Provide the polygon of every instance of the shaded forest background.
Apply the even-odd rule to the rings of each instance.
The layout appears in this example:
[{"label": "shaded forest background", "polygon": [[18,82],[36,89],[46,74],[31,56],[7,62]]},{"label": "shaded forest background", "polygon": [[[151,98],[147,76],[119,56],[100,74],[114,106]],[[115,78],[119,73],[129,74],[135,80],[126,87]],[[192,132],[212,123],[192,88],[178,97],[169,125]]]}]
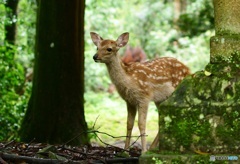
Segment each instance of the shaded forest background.
[{"label": "shaded forest background", "polygon": [[[131,0],[132,1],[124,0],[120,1],[112,0],[102,1],[86,0],[85,13],[85,45],[85,102],[84,106],[87,123],[90,128],[94,125],[97,117],[99,116],[95,128],[98,128],[113,135],[125,135],[125,128],[126,110],[123,102],[116,93],[111,94],[106,91],[111,83],[104,65],[94,63],[92,57],[95,52],[95,48],[89,36],[90,31],[98,32],[101,36],[114,39],[121,33],[126,31],[130,32],[130,40],[129,45],[133,46],[141,46],[146,53],[148,59],[164,56],[171,56],[179,59],[189,66],[193,72],[204,69],[204,67],[209,61],[209,38],[214,35],[213,26],[213,8],[211,0]],[[31,92],[34,61],[34,54],[37,2],[34,0],[19,0],[17,12],[17,15],[11,15],[10,9],[6,5],[7,0],[0,0],[0,140],[19,140],[18,132],[22,121],[26,111]],[[16,22],[16,37],[14,41],[7,40],[7,26],[12,24]],[[157,112],[154,106],[151,114],[155,116],[153,128],[157,130],[156,125]],[[119,129],[119,125],[123,126]]]}]

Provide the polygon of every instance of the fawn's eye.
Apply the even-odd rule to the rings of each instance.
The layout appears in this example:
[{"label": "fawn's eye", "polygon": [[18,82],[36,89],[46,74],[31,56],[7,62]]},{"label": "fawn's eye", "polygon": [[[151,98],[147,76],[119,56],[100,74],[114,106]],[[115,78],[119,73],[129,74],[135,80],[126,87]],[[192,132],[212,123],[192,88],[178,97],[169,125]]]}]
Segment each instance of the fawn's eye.
[{"label": "fawn's eye", "polygon": [[111,48],[107,48],[107,51],[110,52],[113,50]]}]

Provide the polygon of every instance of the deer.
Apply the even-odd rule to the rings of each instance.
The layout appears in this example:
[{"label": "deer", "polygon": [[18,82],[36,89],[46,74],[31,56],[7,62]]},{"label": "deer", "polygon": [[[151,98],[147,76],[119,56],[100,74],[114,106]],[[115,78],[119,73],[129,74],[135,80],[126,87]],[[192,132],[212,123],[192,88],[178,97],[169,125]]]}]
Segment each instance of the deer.
[{"label": "deer", "polygon": [[122,62],[125,64],[127,64],[133,62],[144,62],[146,59],[147,58],[145,53],[143,49],[140,47],[133,47],[127,46],[127,47],[124,54],[122,58]]},{"label": "deer", "polygon": [[[148,106],[151,101],[153,101],[158,109],[159,110],[160,103],[167,99],[174,91],[178,85],[186,76],[190,74],[190,69],[185,65],[181,62],[174,58],[170,57],[163,57],[144,62],[143,63],[137,62],[126,64],[123,63],[117,51],[128,43],[129,37],[129,32],[122,33],[116,40],[107,39],[103,39],[101,36],[94,32],[90,32],[91,39],[97,48],[97,53],[93,56],[93,60],[97,63],[105,63],[111,80],[116,87],[119,94],[126,103],[127,109],[127,131],[124,149],[129,149],[130,144],[131,140],[132,131],[134,124],[135,118],[138,111],[138,126],[140,133],[141,140],[142,152],[143,153],[147,151],[146,139],[146,122],[148,110]],[[158,133],[150,147],[150,149],[156,148],[159,143],[159,130]]]}]

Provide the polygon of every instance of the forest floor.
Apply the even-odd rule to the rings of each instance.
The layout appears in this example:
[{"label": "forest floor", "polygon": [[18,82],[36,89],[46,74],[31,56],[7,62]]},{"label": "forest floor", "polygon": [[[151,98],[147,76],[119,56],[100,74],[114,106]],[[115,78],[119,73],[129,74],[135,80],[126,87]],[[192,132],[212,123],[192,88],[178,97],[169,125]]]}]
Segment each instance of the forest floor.
[{"label": "forest floor", "polygon": [[69,163],[78,164],[111,163],[138,163],[138,158],[141,154],[141,150],[137,146],[133,146],[130,150],[125,150],[121,148],[114,146],[109,145],[104,147],[100,146],[90,146],[76,147],[64,145],[52,145],[40,143],[25,143],[19,142],[12,141],[8,142],[0,142],[0,164],[27,164],[31,163],[36,164],[51,164]]}]

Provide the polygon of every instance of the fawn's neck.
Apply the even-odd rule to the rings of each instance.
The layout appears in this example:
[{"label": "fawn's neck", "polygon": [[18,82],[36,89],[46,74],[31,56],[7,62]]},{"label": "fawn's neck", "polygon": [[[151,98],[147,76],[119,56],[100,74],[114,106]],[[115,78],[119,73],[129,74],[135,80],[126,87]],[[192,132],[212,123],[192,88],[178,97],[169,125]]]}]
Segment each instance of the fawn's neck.
[{"label": "fawn's neck", "polygon": [[117,55],[113,58],[112,59],[110,63],[106,63],[107,68],[111,79],[114,84],[115,84],[117,88],[122,87],[127,86],[128,82],[129,82],[129,78],[124,69],[124,64],[123,64],[121,59],[120,59],[119,55]]}]

